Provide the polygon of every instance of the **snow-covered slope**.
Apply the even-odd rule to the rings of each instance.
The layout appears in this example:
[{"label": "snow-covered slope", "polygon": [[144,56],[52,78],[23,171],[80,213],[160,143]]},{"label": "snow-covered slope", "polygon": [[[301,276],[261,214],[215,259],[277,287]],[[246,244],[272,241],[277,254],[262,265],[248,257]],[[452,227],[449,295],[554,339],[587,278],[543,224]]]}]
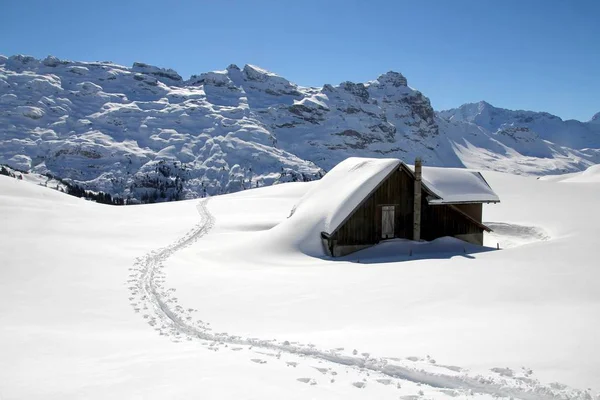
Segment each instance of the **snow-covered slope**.
[{"label": "snow-covered slope", "polygon": [[[0,58],[0,164],[69,179],[91,189],[140,200],[145,196],[151,196],[155,200],[191,198],[294,180],[312,180],[320,177],[322,172],[317,166],[274,146],[275,138],[253,114],[245,101],[233,102],[231,94],[220,102],[214,89],[195,82],[185,82],[175,72],[137,63],[130,69],[109,63],[80,63],[64,61],[49,57],[42,61],[23,56]],[[202,78],[210,81],[214,73]]]},{"label": "snow-covered slope", "polygon": [[593,120],[587,123],[572,120],[564,121],[559,117],[543,112],[524,111],[520,110],[515,111],[495,107],[484,101],[477,103],[464,104],[460,108],[437,112],[439,116],[451,122],[467,122],[472,123],[490,132],[517,140],[532,140],[538,137],[556,144],[562,146],[578,149],[586,147],[600,148],[600,131],[597,126],[590,124]]},{"label": "snow-covered slope", "polygon": [[400,158],[409,162],[419,155],[426,165],[481,168],[535,175],[578,171],[600,160],[600,124],[593,122],[563,121],[547,114],[507,111],[496,117],[491,106],[468,105],[436,115],[427,97],[409,86],[405,77],[398,72],[388,72],[367,83],[345,82],[320,88],[301,87],[279,76],[255,66],[249,65],[195,75],[186,81],[173,70],[137,63],[130,68],[107,62],[73,62],[50,57],[40,60],[26,56],[0,56],[0,163],[19,169],[51,174],[92,190],[143,201],[191,198],[229,192],[281,182],[314,180],[349,156]]},{"label": "snow-covered slope", "polygon": [[[201,200],[125,207],[113,207],[85,201],[17,179],[0,176],[0,397],[8,399],[200,398],[205,399],[450,399],[597,400],[600,381],[600,354],[597,249],[600,186],[592,179],[577,183],[548,181],[491,172],[484,174],[503,202],[485,207],[484,221],[495,229],[495,236],[486,238],[492,249],[466,245],[446,238],[429,243],[389,241],[345,259],[336,261],[309,256],[294,241],[294,234],[282,239],[278,229],[299,199],[319,182],[290,183]],[[296,236],[303,234],[303,226],[296,226]],[[598,175],[593,169],[580,177]]]},{"label": "snow-covered slope", "polygon": [[595,123],[594,116],[590,122],[571,120],[564,121],[558,117],[547,113],[497,108],[483,101],[478,103],[466,104],[456,109],[441,111],[437,113],[440,125],[446,132],[461,159],[466,166],[474,168],[494,169],[503,171],[538,175],[568,172],[585,169],[592,164],[600,162],[600,124]]}]

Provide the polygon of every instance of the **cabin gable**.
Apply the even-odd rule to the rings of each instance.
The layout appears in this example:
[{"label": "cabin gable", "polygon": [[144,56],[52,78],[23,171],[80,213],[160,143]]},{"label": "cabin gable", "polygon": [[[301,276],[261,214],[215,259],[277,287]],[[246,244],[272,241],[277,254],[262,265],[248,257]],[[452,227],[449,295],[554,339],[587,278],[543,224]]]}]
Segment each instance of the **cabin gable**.
[{"label": "cabin gable", "polygon": [[382,209],[386,206],[393,206],[394,226],[394,237],[412,238],[412,220],[413,216],[412,201],[414,190],[413,180],[403,169],[395,169],[354,211],[349,217],[331,236],[330,240],[334,240],[339,253],[345,253],[353,251],[376,244],[382,240]]}]

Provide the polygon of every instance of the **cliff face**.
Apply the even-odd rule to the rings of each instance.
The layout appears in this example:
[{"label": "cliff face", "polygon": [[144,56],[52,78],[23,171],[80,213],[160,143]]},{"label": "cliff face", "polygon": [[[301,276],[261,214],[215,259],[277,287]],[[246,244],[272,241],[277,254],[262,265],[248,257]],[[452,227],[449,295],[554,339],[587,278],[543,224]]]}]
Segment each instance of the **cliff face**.
[{"label": "cliff face", "polygon": [[39,60],[25,56],[0,57],[0,162],[19,169],[51,174],[86,188],[136,200],[151,198],[156,201],[218,194],[286,181],[319,179],[323,173],[348,156],[395,157],[410,161],[419,155],[427,165],[465,166],[537,174],[578,170],[600,160],[599,146],[600,124],[561,120],[548,114],[497,109],[487,104],[465,105],[458,109],[435,113],[427,97],[409,86],[406,78],[398,72],[388,72],[367,83],[346,82],[315,88],[301,87],[271,72],[249,65],[195,75],[186,80],[172,70],[135,62],[131,69],[108,62],[87,63],[60,60],[54,57]]}]

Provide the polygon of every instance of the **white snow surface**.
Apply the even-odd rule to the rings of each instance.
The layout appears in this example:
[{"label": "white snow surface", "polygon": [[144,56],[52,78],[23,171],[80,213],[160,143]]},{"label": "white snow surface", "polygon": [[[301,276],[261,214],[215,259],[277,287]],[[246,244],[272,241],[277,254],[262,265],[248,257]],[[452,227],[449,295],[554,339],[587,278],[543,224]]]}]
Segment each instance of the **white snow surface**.
[{"label": "white snow surface", "polygon": [[588,182],[600,183],[600,163],[589,168],[584,171],[579,173],[576,173],[572,176],[564,180],[564,182],[569,182],[590,183]]},{"label": "white snow surface", "polygon": [[[0,176],[0,394],[2,399],[202,398],[207,399],[355,399],[370,398],[415,400],[420,399],[597,399],[600,387],[600,298],[597,253],[600,219],[596,204],[600,191],[597,181],[569,183],[490,172],[485,176],[503,202],[484,208],[484,223],[494,227],[496,236],[486,236],[486,248],[446,238],[429,243],[391,240],[342,260],[333,261],[304,254],[289,237],[278,236],[279,226],[294,231],[288,219],[290,208],[319,182],[290,183],[204,199],[151,205],[116,207],[88,202],[21,180]],[[297,224],[295,232],[303,236],[305,227]]]},{"label": "white snow surface", "polygon": [[543,180],[578,183],[600,183],[600,164],[598,164],[590,167],[584,171],[580,172],[567,174],[557,175],[550,175],[539,178]]}]

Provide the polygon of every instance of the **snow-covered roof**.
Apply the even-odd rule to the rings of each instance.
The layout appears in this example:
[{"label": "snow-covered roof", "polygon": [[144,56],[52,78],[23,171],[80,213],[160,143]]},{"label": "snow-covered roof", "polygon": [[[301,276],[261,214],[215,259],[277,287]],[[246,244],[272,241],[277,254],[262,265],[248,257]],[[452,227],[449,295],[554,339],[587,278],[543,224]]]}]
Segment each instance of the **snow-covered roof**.
[{"label": "snow-covered roof", "polygon": [[[319,232],[333,233],[352,213],[379,185],[387,176],[397,168],[404,167],[408,172],[413,173],[413,169],[397,158],[382,159],[350,157],[341,162],[330,171],[308,192],[297,203],[293,211],[294,219],[311,220],[319,225]],[[428,204],[455,204],[466,203],[499,202],[499,198],[493,191],[479,172],[466,169],[452,168],[423,167],[423,186],[430,194],[427,198]]]},{"label": "snow-covered roof", "polygon": [[458,168],[426,167],[422,167],[422,174],[423,184],[436,195],[427,199],[429,204],[448,204],[467,203],[500,202],[499,198],[479,172],[471,170]]},{"label": "snow-covered roof", "polygon": [[313,189],[306,193],[294,207],[294,214],[298,211],[312,214],[312,218],[318,219],[321,226],[321,231],[331,232],[338,228],[359,204],[396,168],[402,163],[397,159],[381,159],[350,157],[338,164],[321,179]]}]

